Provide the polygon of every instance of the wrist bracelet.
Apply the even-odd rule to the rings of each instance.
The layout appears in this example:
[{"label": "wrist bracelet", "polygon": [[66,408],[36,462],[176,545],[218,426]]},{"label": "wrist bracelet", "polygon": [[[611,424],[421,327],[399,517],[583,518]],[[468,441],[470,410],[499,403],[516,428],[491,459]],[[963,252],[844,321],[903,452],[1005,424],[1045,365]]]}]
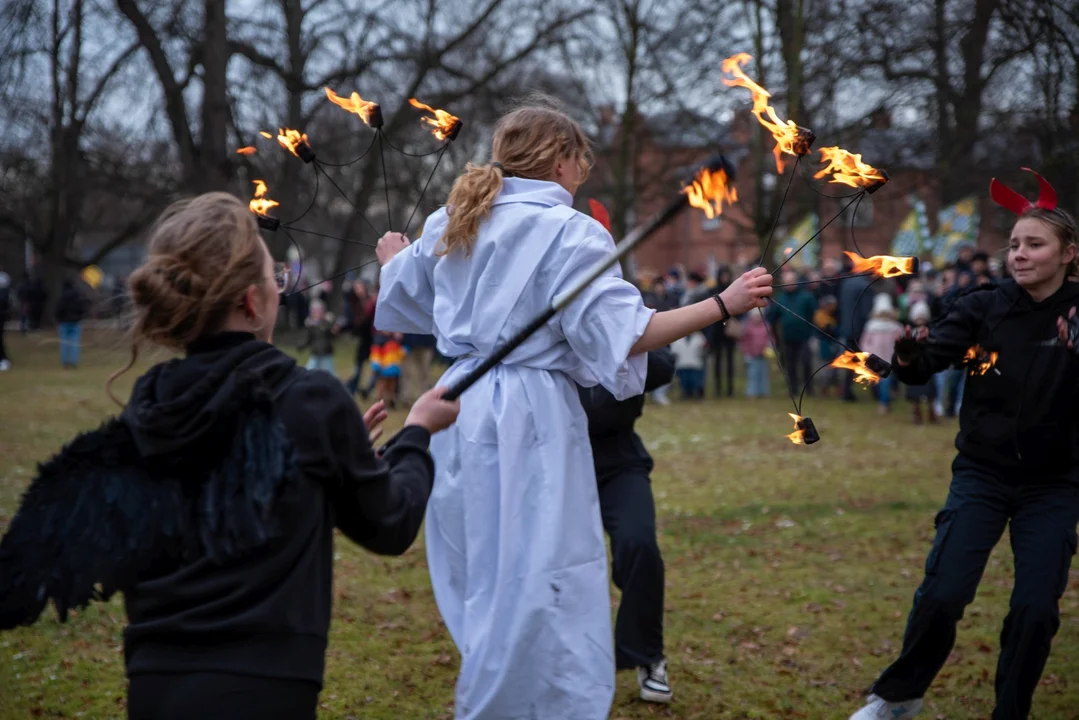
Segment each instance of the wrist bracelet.
[{"label": "wrist bracelet", "polygon": [[721,311],[722,315],[720,322],[721,324],[725,324],[731,317],[729,312],[725,304],[718,293],[712,296],[717,303]]}]

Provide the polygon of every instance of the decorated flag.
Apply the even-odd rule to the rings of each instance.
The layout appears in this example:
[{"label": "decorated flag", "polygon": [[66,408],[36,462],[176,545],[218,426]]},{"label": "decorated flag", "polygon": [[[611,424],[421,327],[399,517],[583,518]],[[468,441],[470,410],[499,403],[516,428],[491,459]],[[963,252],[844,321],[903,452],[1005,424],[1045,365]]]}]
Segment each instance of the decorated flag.
[{"label": "decorated flag", "polygon": [[920,257],[924,251],[931,249],[931,237],[928,224],[928,218],[924,204],[917,196],[911,195],[908,199],[911,209],[903,221],[891,245],[891,254],[896,256],[907,257],[913,256]]},{"label": "decorated flag", "polygon": [[959,246],[964,243],[976,244],[978,231],[979,217],[977,199],[972,196],[961,200],[941,211],[939,215],[940,224],[933,245],[934,262],[942,264],[956,261]]},{"label": "decorated flag", "polygon": [[792,254],[797,253],[787,265],[797,268],[815,267],[818,259],[818,243],[807,241],[818,232],[818,217],[815,212],[811,212],[790,228],[784,243],[776,249],[775,260],[777,264],[784,262]]}]

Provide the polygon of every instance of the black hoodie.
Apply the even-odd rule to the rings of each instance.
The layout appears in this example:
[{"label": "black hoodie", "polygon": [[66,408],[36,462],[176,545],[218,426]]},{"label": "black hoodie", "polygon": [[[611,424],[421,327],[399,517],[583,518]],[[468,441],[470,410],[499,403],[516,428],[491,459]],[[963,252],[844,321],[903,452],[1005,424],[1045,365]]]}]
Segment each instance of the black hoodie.
[{"label": "black hoodie", "polygon": [[981,287],[955,299],[943,318],[931,325],[927,344],[918,344],[914,362],[905,368],[892,361],[898,379],[908,385],[925,384],[932,375],[962,360],[970,347],[979,345],[987,351],[999,353],[994,368],[981,375],[968,371],[960,415],[960,430],[955,443],[959,452],[971,459],[1009,471],[1017,482],[1053,482],[1066,475],[1073,479],[1079,477],[1079,407],[1077,395],[1079,359],[1059,340],[1056,321],[1079,303],[1079,283],[1067,282],[1053,295],[1038,303],[1012,279],[993,287]]},{"label": "black hoodie", "polygon": [[418,427],[408,427],[387,446],[385,458],[376,458],[358,408],[340,382],[325,372],[307,372],[276,348],[244,333],[224,333],[189,349],[188,357],[154,367],[138,380],[123,417],[143,458],[186,463],[195,479],[220,463],[233,444],[236,398],[246,378],[254,378],[271,393],[274,413],[282,422],[299,472],[282,489],[271,507],[279,532],[253,551],[219,561],[203,556],[191,562],[163,558],[124,595],[129,622],[124,634],[127,674],[217,671],[322,682],[332,594],[334,528],[376,553],[401,554],[411,545],[419,529],[433,481],[433,463],[427,451],[430,434]]},{"label": "black hoodie", "polygon": [[[643,413],[644,393],[621,401],[600,385],[591,387],[579,387],[580,400],[588,418],[589,432],[597,475],[623,468],[629,465],[640,466],[651,472],[652,459],[634,429],[635,421]],[[665,348],[647,353],[647,366],[644,392],[648,393],[671,382],[675,364],[672,353]]]}]

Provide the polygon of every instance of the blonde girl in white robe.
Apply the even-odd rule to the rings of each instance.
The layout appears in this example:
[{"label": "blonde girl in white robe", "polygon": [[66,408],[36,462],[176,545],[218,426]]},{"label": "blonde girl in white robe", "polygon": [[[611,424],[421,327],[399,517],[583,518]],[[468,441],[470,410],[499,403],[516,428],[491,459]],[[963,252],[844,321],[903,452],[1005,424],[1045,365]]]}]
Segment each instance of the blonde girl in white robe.
[{"label": "blonde girl in white robe", "polygon": [[[644,306],[639,290],[622,279],[617,264],[462,395],[458,423],[431,439],[437,474],[426,517],[426,550],[436,603],[462,658],[454,699],[459,720],[606,719],[613,699],[615,675],[606,554],[587,425],[575,384],[602,385],[620,399],[643,393],[647,352],[724,319],[721,304],[713,298],[659,315]],[[377,330],[435,335],[439,352],[456,360],[437,384],[451,387],[615,248],[612,238],[597,221],[572,209],[573,196],[591,166],[588,142],[576,122],[547,105],[528,105],[501,118],[493,139],[493,164],[468,167],[454,185],[446,206],[428,217],[415,245],[399,234],[387,234],[378,242],[382,286],[374,320]],[[771,276],[760,268],[744,275],[720,296],[731,316],[762,305],[771,291]]]}]

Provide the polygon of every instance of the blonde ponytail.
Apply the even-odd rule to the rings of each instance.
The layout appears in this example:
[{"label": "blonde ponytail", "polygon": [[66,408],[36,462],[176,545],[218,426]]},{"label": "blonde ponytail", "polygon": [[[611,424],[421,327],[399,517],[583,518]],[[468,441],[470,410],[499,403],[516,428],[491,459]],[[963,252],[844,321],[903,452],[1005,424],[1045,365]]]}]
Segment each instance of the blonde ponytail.
[{"label": "blonde ponytail", "polygon": [[502,189],[502,173],[496,165],[476,166],[469,162],[464,173],[455,181],[447,201],[449,222],[442,239],[442,248],[435,254],[444,256],[458,248],[463,249],[466,257],[470,255],[481,221],[489,216],[494,200]]}]

